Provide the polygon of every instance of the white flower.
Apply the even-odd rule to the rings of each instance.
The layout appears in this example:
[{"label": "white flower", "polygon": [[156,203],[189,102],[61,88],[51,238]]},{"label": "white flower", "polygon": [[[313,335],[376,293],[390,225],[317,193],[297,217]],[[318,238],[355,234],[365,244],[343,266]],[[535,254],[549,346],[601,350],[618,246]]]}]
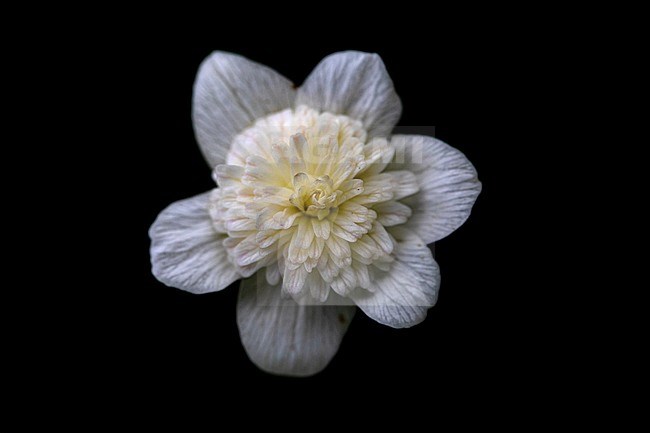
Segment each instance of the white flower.
[{"label": "white flower", "polygon": [[275,71],[234,54],[215,52],[202,63],[194,87],[193,120],[198,143],[212,168],[218,189],[173,204],[160,213],[150,230],[153,273],[162,283],[194,293],[220,291],[243,276],[237,308],[237,319],[242,342],[251,360],[262,369],[277,374],[304,376],[320,372],[333,357],[358,305],[372,319],[394,328],[410,327],[424,320],[428,309],[435,304],[440,281],[439,270],[427,245],[447,236],[466,220],[481,189],[475,169],[462,153],[429,136],[389,135],[401,115],[401,103],[379,56],[360,52],[339,52],[324,59],[299,89]]}]

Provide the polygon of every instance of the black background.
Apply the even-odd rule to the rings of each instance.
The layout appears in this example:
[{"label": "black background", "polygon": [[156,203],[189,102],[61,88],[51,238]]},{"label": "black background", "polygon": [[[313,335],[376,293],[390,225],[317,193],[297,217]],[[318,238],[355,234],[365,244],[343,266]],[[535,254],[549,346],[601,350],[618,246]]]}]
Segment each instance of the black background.
[{"label": "black background", "polygon": [[[461,393],[465,386],[482,395],[495,387],[527,386],[545,374],[527,372],[528,361],[545,357],[536,349],[539,337],[533,316],[541,310],[536,296],[531,296],[536,277],[526,270],[533,260],[518,246],[539,236],[533,225],[525,221],[535,210],[527,206],[521,192],[526,188],[519,174],[508,165],[518,159],[517,167],[525,166],[533,160],[518,150],[529,137],[525,136],[519,100],[533,93],[532,84],[520,79],[525,60],[513,61],[517,53],[477,41],[459,50],[454,46],[435,45],[426,50],[415,46],[393,48],[373,45],[329,46],[300,52],[276,47],[223,45],[166,46],[162,57],[149,50],[150,57],[138,74],[143,99],[147,99],[146,130],[137,146],[141,152],[140,277],[139,283],[117,289],[119,303],[129,310],[127,338],[118,344],[117,361],[128,373],[161,388],[191,384],[216,392],[230,382],[241,384],[236,390],[255,391],[279,388],[300,393],[343,392],[343,400],[353,383],[369,391],[374,387],[417,387],[434,394]],[[435,245],[435,257],[441,268],[442,282],[438,304],[430,310],[425,322],[410,329],[396,330],[377,324],[359,310],[330,366],[314,377],[299,379],[277,377],[263,373],[248,360],[238,336],[235,315],[238,282],[222,292],[196,296],[160,284],[150,273],[148,228],[161,210],[171,203],[214,188],[209,168],[202,158],[194,138],[190,116],[192,86],[199,63],[214,49],[235,52],[275,69],[299,85],[318,62],[328,53],[348,49],[380,53],[404,105],[400,125],[406,132],[431,134],[464,152],[477,169],[484,188],[468,221],[461,228]]]}]

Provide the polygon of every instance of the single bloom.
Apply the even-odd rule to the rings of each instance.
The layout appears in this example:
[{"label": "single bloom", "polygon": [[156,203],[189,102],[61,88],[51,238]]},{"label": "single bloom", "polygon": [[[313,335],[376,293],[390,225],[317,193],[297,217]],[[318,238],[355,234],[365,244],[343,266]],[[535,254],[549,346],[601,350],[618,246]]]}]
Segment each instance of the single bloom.
[{"label": "single bloom", "polygon": [[238,55],[215,51],[201,64],[194,88],[192,115],[196,137],[218,187],[208,192],[174,203],[162,211],[150,229],[152,271],[156,278],[167,285],[198,294],[222,290],[242,277],[237,308],[237,321],[242,343],[250,359],[262,370],[280,375],[309,376],[322,370],[334,356],[357,307],[376,322],[400,329],[423,322],[429,308],[435,304],[440,283],[439,269],[428,245],[446,236],[465,222],[482,187],[474,167],[462,153],[432,136],[390,135],[401,114],[401,102],[379,55],[350,51],[326,56],[299,89],[275,71]]}]

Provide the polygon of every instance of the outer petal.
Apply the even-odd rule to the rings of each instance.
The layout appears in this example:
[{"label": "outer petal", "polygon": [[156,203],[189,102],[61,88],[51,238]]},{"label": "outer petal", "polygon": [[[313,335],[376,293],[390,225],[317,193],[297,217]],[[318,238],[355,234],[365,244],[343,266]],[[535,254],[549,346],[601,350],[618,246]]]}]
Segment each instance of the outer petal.
[{"label": "outer petal", "polygon": [[376,270],[371,285],[376,289],[373,293],[357,288],[350,296],[359,307],[370,317],[380,323],[396,328],[404,328],[413,326],[421,322],[426,318],[427,310],[435,304],[440,283],[439,269],[428,247],[418,236],[407,230],[399,228],[394,228],[390,231],[398,242],[395,254],[395,260],[392,264],[389,272]]},{"label": "outer petal", "polygon": [[176,202],[161,212],[149,230],[149,235],[152,241],[150,250],[153,274],[160,281],[167,285],[197,294],[212,292],[222,290],[241,277],[236,269],[228,260],[227,254],[222,242],[226,236],[215,232],[208,210],[210,192]]},{"label": "outer petal", "polygon": [[281,284],[274,286],[269,285],[264,275],[259,274],[242,281],[237,308],[237,321],[242,343],[249,357],[260,369],[275,374],[293,376],[307,376],[315,374],[324,369],[336,353],[356,309],[354,306],[317,306],[299,305],[291,299],[281,299]]},{"label": "outer petal", "polygon": [[318,110],[347,115],[362,121],[370,136],[388,136],[398,121],[401,114],[401,102],[395,91],[391,80],[379,55],[353,51],[347,51],[330,55],[321,61],[299,89],[296,104],[304,104]]},{"label": "outer petal", "polygon": [[414,213],[408,222],[408,227],[414,231],[428,244],[443,238],[461,226],[467,219],[482,188],[481,183],[478,179],[476,170],[464,154],[441,141],[431,137],[423,136],[396,135],[391,140],[396,149],[395,158],[397,162],[390,165],[387,170],[410,170],[416,174],[420,189],[420,193],[401,201],[410,206]]},{"label": "outer petal", "polygon": [[290,81],[273,70],[238,55],[224,52],[214,52],[204,60],[199,69],[194,86],[193,106],[192,115],[196,137],[204,156],[211,167],[224,163],[233,138],[244,129],[252,124],[256,119],[292,106],[295,98],[294,86]]}]

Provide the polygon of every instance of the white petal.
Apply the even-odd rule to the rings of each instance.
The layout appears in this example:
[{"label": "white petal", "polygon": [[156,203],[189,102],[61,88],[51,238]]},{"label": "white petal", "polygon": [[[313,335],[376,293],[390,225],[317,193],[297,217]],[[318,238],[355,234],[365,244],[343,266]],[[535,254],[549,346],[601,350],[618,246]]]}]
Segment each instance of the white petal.
[{"label": "white petal", "polygon": [[340,268],[336,264],[329,254],[323,254],[319,259],[318,263],[317,268],[320,274],[324,281],[330,282],[339,274]]},{"label": "white petal", "polygon": [[268,284],[272,285],[276,285],[280,283],[281,276],[279,268],[277,263],[275,263],[271,265],[266,267],[266,273],[265,273]]},{"label": "white petal", "polygon": [[425,245],[422,239],[413,231],[403,227],[395,227],[390,229],[390,233],[397,242],[396,249],[395,259],[408,265],[411,269],[415,270],[420,278],[434,287],[435,291],[433,303],[437,300],[438,291],[440,283],[440,274],[438,266],[433,257],[433,245],[429,246]]},{"label": "white petal", "polygon": [[237,265],[242,267],[253,264],[257,262],[264,257],[263,250],[259,246],[256,240],[256,234],[254,234],[241,241],[234,249],[234,257]]},{"label": "white petal", "polygon": [[288,252],[288,259],[295,263],[303,263],[309,255],[309,247],[314,238],[314,232],[309,217],[304,216],[299,221],[298,228],[294,233],[290,241]]},{"label": "white petal", "polygon": [[377,138],[368,143],[364,148],[364,153],[366,160],[366,167],[359,173],[363,177],[371,176],[382,172],[388,163],[392,161],[394,154],[394,147],[390,145],[386,139],[382,138]]},{"label": "white petal", "polygon": [[355,311],[355,307],[345,306],[313,306],[299,305],[290,299],[282,300],[280,286],[269,286],[264,277],[260,278],[253,277],[242,281],[237,308],[237,321],[242,343],[250,359],[262,370],[279,375],[298,376],[309,376],[317,373],[324,369],[336,353]]},{"label": "white petal", "polygon": [[409,171],[396,171],[390,173],[393,174],[393,192],[395,200],[401,199],[407,197],[416,193],[420,190],[418,183],[417,177],[413,173]]},{"label": "white petal", "polygon": [[364,181],[364,189],[361,194],[353,198],[353,202],[363,205],[388,201],[394,199],[395,189],[398,185],[398,180],[390,173],[383,173],[367,177]]},{"label": "white petal", "polygon": [[339,275],[331,282],[331,287],[335,292],[344,297],[348,296],[353,289],[357,286],[357,279],[355,271],[350,267],[345,267],[340,269]]},{"label": "white petal", "polygon": [[353,252],[364,258],[370,259],[379,256],[381,253],[380,249],[370,236],[365,235],[359,239],[355,242],[350,244],[350,247]]},{"label": "white petal", "polygon": [[287,208],[280,212],[276,213],[273,217],[273,221],[280,227],[273,227],[276,228],[287,229],[293,226],[297,218],[303,214],[300,211],[294,208]]},{"label": "white petal", "polygon": [[298,231],[296,236],[295,234],[296,241],[301,242],[300,246],[303,249],[308,249],[314,239],[314,231],[312,227],[311,222],[309,218],[303,217],[300,222]]},{"label": "white petal", "polygon": [[357,262],[352,263],[352,268],[355,273],[357,283],[359,287],[369,289],[371,284],[368,267],[364,264]]},{"label": "white petal", "polygon": [[441,141],[431,137],[421,136],[394,136],[392,142],[396,149],[396,159],[399,163],[391,164],[389,168],[397,170],[405,169],[416,173],[421,192],[402,201],[412,209],[413,213],[407,224],[413,230],[428,244],[443,238],[461,226],[467,219],[482,187],[475,169],[465,155]]},{"label": "white petal", "polygon": [[161,212],[149,230],[151,241],[151,252],[152,271],[155,277],[164,284],[197,294],[222,290],[240,277],[236,267],[230,263],[223,242],[225,235],[215,232],[208,210],[209,192],[174,203]]},{"label": "white petal", "polygon": [[385,254],[389,254],[393,251],[394,247],[394,242],[381,224],[377,223],[373,223],[372,229],[369,233],[370,237],[372,238]]},{"label": "white petal", "polygon": [[224,227],[227,232],[250,231],[256,230],[256,224],[254,220],[250,219],[243,215],[239,215],[235,218],[230,218],[225,221]]},{"label": "white petal", "polygon": [[271,69],[240,56],[224,52],[213,52],[200,66],[194,86],[193,107],[192,116],[197,140],[206,159],[212,167],[224,163],[233,138],[253,123],[256,119],[292,106],[295,98],[295,92],[290,81]]},{"label": "white petal", "polygon": [[317,110],[347,115],[362,121],[370,136],[388,136],[401,115],[401,102],[395,91],[391,80],[379,55],[352,51],[347,51],[330,55],[321,61],[299,89],[296,103],[307,105]]},{"label": "white petal", "polygon": [[330,285],[320,276],[319,272],[311,272],[307,280],[307,285],[310,291],[311,297],[317,300],[321,303],[326,301],[328,297]]},{"label": "white petal", "polygon": [[360,156],[357,158],[346,158],[338,163],[331,174],[331,178],[335,180],[334,187],[337,188],[345,181],[354,175],[359,169],[359,163],[363,162]]},{"label": "white petal", "polygon": [[407,206],[397,201],[389,201],[391,202],[386,202],[375,205],[374,208],[378,215],[377,221],[386,227],[393,226],[407,222],[412,213],[411,209]]},{"label": "white petal", "polygon": [[222,164],[219,164],[214,168],[213,173],[213,177],[216,182],[218,182],[220,187],[223,187],[231,183],[239,184],[244,173],[244,168],[239,166]]},{"label": "white petal", "polygon": [[277,241],[281,237],[286,234],[281,230],[263,230],[256,233],[255,239],[260,248],[267,248]]},{"label": "white petal", "polygon": [[439,268],[434,260],[431,252],[423,241],[413,233],[403,229],[390,231],[398,241],[394,259],[389,272],[375,270],[371,278],[371,286],[375,289],[374,294],[358,288],[349,295],[360,308],[370,317],[380,323],[396,328],[402,328],[414,326],[425,319],[428,309],[435,304],[440,281]]},{"label": "white petal", "polygon": [[[332,232],[335,236],[344,240],[348,242],[355,242],[362,234],[356,225],[352,224],[353,225],[346,225],[345,228],[338,225],[342,223],[341,219],[337,220],[332,226]],[[354,229],[354,231],[350,233],[349,229]]]},{"label": "white petal", "polygon": [[289,266],[285,267],[284,271],[282,288],[284,292],[294,297],[301,297],[305,282],[309,274],[303,265],[301,263],[296,269]]},{"label": "white petal", "polygon": [[[337,236],[330,236],[326,243],[326,245],[329,251],[334,257],[342,259],[351,256],[350,242]],[[354,240],[356,241],[356,237]],[[335,227],[335,225],[332,226]]]},{"label": "white petal", "polygon": [[331,227],[331,222],[327,220],[319,220],[315,218],[312,218],[311,221],[314,232],[315,235],[320,238],[325,240],[329,239]]}]

